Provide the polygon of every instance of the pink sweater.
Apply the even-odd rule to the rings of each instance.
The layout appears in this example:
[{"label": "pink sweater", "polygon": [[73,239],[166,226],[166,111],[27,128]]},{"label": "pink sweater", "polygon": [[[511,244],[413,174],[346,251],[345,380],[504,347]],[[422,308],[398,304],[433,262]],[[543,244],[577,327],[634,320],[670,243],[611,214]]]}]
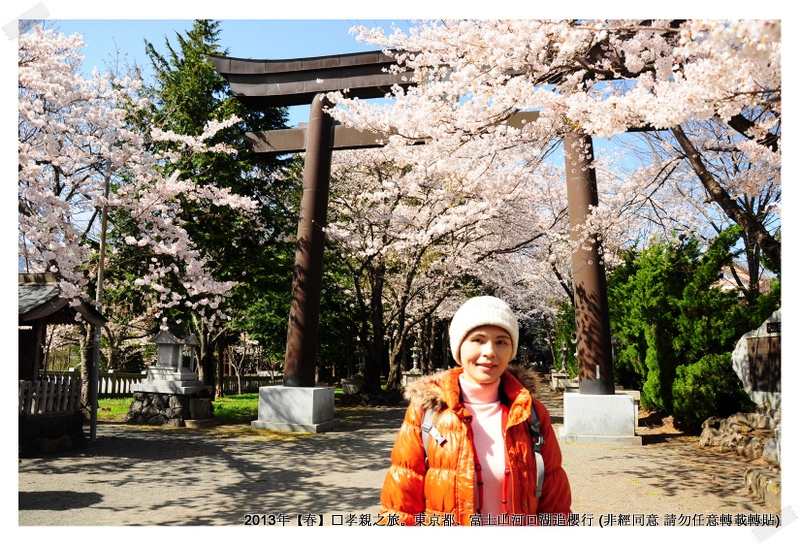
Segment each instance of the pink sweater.
[{"label": "pink sweater", "polygon": [[506,460],[504,433],[507,417],[507,413],[499,398],[500,379],[488,385],[478,385],[464,380],[462,375],[459,380],[465,407],[473,416],[472,428],[477,457],[482,469],[483,489],[483,505],[481,511],[484,518],[488,515],[495,517],[503,513],[502,502],[502,493]]}]

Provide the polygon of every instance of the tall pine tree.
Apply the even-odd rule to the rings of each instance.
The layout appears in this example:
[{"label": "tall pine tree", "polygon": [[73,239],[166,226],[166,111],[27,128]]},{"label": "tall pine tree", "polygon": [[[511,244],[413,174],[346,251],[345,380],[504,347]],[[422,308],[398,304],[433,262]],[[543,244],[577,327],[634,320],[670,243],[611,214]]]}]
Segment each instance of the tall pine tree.
[{"label": "tall pine tree", "polygon": [[[285,342],[285,326],[288,312],[294,249],[285,239],[295,228],[299,194],[293,178],[275,175],[287,160],[249,152],[245,132],[267,130],[285,127],[287,116],[284,108],[273,108],[260,111],[251,110],[230,95],[227,80],[216,71],[209,56],[228,54],[219,45],[219,21],[197,20],[185,35],[177,33],[175,46],[166,38],[162,53],[151,42],[146,42],[146,50],[155,73],[154,82],[146,91],[150,99],[151,107],[145,122],[167,131],[192,135],[200,135],[208,122],[225,120],[235,115],[242,119],[240,123],[218,133],[214,143],[223,143],[238,151],[233,154],[222,153],[184,156],[173,167],[199,183],[229,188],[233,193],[257,198],[261,205],[258,224],[219,207],[205,203],[185,203],[195,220],[184,226],[204,252],[219,279],[239,282],[226,303],[235,322],[224,327],[209,322],[199,313],[176,307],[171,319],[192,323],[191,328],[201,342],[201,375],[206,384],[214,384],[215,367],[214,351],[222,355],[225,346],[236,340],[235,319],[253,313],[261,314],[278,331],[283,323],[283,337],[268,339],[279,345]],[[221,394],[221,384],[217,381],[216,394]]]}]

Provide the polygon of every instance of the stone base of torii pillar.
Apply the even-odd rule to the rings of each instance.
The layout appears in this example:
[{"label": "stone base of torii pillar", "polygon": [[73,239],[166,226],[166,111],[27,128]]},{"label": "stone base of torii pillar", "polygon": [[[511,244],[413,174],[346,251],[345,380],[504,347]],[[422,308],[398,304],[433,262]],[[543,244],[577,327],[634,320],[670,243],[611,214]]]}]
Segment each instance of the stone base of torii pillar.
[{"label": "stone base of torii pillar", "polygon": [[608,395],[581,394],[576,392],[564,392],[563,420],[559,440],[564,443],[580,443],[626,445],[642,445],[642,437],[635,434],[635,429],[638,417],[638,404],[635,396],[627,392],[619,392]]},{"label": "stone base of torii pillar", "polygon": [[258,420],[251,421],[251,427],[277,431],[324,432],[334,428],[340,423],[339,419],[334,418],[334,388],[326,386],[306,387],[288,387],[280,385],[272,385],[259,388]]}]

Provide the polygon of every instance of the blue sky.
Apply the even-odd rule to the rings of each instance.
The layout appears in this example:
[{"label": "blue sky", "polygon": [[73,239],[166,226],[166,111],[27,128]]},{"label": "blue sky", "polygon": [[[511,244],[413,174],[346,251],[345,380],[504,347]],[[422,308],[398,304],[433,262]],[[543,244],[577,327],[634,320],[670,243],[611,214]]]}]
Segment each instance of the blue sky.
[{"label": "blue sky", "polygon": [[[348,31],[355,25],[378,26],[387,29],[391,28],[392,21],[368,19],[286,20],[236,20],[221,19],[220,25],[219,45],[233,57],[264,59],[284,59],[373,50],[377,47],[358,42]],[[82,52],[85,56],[84,69],[88,75],[95,66],[103,73],[113,61],[117,51],[129,63],[135,63],[145,69],[145,78],[149,73],[149,60],[145,53],[145,40],[153,44],[158,52],[166,52],[166,39],[174,48],[178,47],[177,34],[185,34],[192,26],[192,20],[162,20],[130,19],[108,20],[76,19],[58,19],[52,21],[63,34],[70,35],[76,33],[81,34],[86,45]],[[298,122],[307,122],[309,109],[306,105],[290,108],[289,126],[296,126]],[[408,23],[404,20],[398,20],[397,24],[407,29]]]}]

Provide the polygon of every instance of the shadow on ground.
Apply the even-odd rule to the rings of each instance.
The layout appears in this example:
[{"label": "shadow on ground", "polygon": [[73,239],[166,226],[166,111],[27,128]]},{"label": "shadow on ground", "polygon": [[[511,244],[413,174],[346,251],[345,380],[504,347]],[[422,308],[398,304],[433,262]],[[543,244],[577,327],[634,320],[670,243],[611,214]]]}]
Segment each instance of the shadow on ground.
[{"label": "shadow on ground", "polygon": [[[273,432],[251,428],[248,424],[228,424],[205,429],[165,428],[100,423],[96,441],[80,452],[19,460],[19,526],[242,525],[247,515],[314,515],[377,516],[380,492],[389,464],[391,450],[405,412],[405,407],[357,407],[335,409],[341,423],[335,430],[319,434]],[[742,491],[746,461],[736,456],[699,448],[696,437],[648,432],[642,446],[562,445],[565,466],[573,488],[573,502],[576,512],[597,513],[615,511],[619,513],[704,511],[764,513],[765,507]],[[557,426],[564,416],[559,397],[544,387],[539,394]]]},{"label": "shadow on ground", "polygon": [[92,492],[82,493],[66,491],[42,491],[38,492],[19,492],[19,510],[50,510],[63,511],[78,508],[90,507],[101,502],[103,497],[100,494]]},{"label": "shadow on ground", "polygon": [[[101,525],[106,524],[185,524],[197,525],[241,524],[245,513],[274,514],[287,512],[300,514],[377,512],[380,490],[395,436],[402,420],[404,408],[336,409],[342,424],[335,430],[321,434],[295,434],[255,430],[246,425],[224,426],[206,429],[161,428],[114,424],[98,424],[97,440],[80,453],[20,460],[20,525],[36,524],[36,519],[25,516],[26,511],[47,510],[51,512],[49,524]],[[52,511],[72,509],[70,521],[53,519]]]}]

